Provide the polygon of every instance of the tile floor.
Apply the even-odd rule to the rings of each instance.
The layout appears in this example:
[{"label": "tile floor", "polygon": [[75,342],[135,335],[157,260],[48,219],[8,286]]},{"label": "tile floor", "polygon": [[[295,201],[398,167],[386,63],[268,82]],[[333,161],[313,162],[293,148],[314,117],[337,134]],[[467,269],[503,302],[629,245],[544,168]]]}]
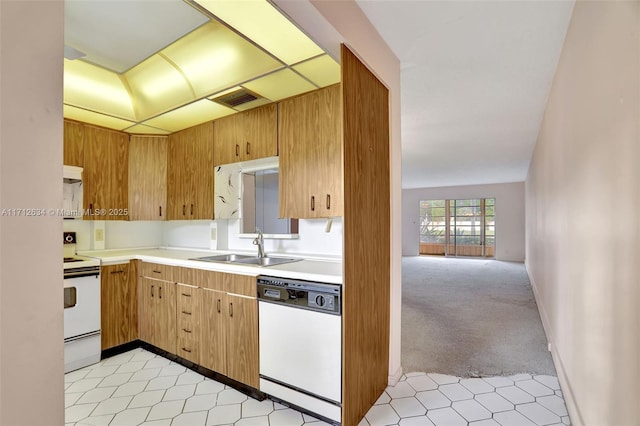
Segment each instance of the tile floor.
[{"label": "tile floor", "polygon": [[[65,375],[65,390],[66,424],[80,426],[122,425],[193,426],[232,425],[239,426],[322,426],[326,423],[268,400],[259,402],[222,384],[204,377],[176,363],[142,349],[135,349]],[[426,425],[447,426],[463,425],[492,426],[569,425],[569,419],[556,377],[523,375],[477,379],[465,379],[437,374],[409,373],[394,388],[389,386],[359,426],[380,426],[385,425],[418,426]]]}]

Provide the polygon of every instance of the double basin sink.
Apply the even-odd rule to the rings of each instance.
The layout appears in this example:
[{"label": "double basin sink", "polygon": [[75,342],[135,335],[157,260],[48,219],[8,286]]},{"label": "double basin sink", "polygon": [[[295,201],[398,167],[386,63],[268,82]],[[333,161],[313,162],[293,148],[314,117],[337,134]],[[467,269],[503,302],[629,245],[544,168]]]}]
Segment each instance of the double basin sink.
[{"label": "double basin sink", "polygon": [[199,261],[212,262],[227,263],[243,265],[252,265],[265,267],[295,262],[302,260],[302,259],[278,257],[260,257],[247,255],[231,254],[225,254],[221,255],[215,255],[189,259]]}]

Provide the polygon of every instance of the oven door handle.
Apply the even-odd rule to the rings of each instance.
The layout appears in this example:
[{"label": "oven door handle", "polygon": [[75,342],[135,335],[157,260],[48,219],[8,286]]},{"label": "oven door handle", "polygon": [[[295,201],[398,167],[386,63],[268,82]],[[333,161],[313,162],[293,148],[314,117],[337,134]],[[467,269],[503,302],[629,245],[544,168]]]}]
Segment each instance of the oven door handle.
[{"label": "oven door handle", "polygon": [[64,273],[64,279],[68,279],[86,277],[94,276],[98,277],[100,275],[100,271],[99,270],[95,270],[85,271],[80,270],[78,271],[68,271]]}]

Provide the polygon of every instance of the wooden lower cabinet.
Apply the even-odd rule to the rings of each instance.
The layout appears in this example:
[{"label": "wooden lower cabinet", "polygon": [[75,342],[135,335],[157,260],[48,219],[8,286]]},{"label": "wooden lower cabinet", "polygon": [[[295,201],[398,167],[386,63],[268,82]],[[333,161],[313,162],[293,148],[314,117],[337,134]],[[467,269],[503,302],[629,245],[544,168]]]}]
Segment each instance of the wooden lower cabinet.
[{"label": "wooden lower cabinet", "polygon": [[136,283],[136,261],[131,264],[110,265],[101,267],[101,330],[102,351],[138,339]]},{"label": "wooden lower cabinet", "polygon": [[140,339],[157,347],[174,354],[176,353],[176,283],[150,279],[145,277],[140,277],[138,289],[139,289],[139,333]]},{"label": "wooden lower cabinet", "polygon": [[201,296],[201,309],[200,364],[205,367],[218,372],[232,379],[255,388],[259,387],[258,315],[257,299],[206,289],[199,289]]}]

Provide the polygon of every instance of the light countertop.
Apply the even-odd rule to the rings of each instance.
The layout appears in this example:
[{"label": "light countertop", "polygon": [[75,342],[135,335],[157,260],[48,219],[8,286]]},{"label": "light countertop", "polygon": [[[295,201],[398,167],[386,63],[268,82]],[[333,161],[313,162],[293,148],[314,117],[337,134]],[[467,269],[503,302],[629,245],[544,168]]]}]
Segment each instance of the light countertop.
[{"label": "light countertop", "polygon": [[168,265],[256,276],[261,275],[304,280],[337,284],[342,284],[342,263],[339,259],[323,258],[316,257],[310,258],[301,255],[289,254],[267,253],[271,255],[281,257],[304,258],[300,261],[265,267],[227,263],[190,260],[194,258],[219,254],[233,253],[255,255],[255,252],[233,251],[218,251],[176,248],[141,248],[133,249],[87,251],[79,252],[81,255],[100,259],[102,265],[109,265],[125,263],[133,259],[137,259],[147,262],[159,263]]}]

